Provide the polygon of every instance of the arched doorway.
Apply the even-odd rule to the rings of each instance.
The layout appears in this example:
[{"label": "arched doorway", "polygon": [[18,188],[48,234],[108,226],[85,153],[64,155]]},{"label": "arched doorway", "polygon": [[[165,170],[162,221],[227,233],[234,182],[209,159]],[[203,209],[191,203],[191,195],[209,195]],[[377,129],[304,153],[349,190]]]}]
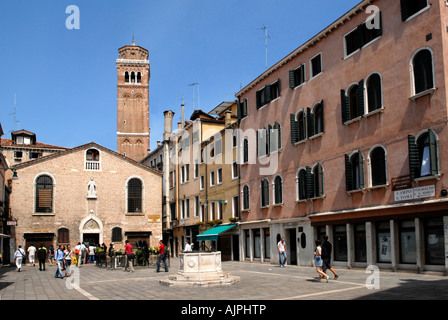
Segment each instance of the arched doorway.
[{"label": "arched doorway", "polygon": [[91,214],[90,216],[82,220],[80,226],[80,238],[83,243],[87,243],[87,245],[92,245],[97,246],[103,244],[103,226],[101,220]]}]

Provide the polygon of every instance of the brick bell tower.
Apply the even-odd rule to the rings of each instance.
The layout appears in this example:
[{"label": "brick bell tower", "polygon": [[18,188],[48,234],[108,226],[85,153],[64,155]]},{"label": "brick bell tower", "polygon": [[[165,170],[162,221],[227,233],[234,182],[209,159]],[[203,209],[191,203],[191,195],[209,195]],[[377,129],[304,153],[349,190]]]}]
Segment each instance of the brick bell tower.
[{"label": "brick bell tower", "polygon": [[117,152],[136,161],[142,160],[147,154],[150,148],[149,106],[149,84],[150,74],[149,55],[148,50],[136,45],[133,39],[132,45],[127,45],[119,49],[119,57],[116,62],[117,70]]}]

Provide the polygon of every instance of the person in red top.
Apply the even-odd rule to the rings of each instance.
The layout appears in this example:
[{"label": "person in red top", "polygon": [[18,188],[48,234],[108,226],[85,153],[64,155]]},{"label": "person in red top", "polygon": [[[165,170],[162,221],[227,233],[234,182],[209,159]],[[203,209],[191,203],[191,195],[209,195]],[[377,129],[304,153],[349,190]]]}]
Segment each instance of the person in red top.
[{"label": "person in red top", "polygon": [[164,263],[165,272],[168,272],[168,268],[167,264],[166,259],[165,247],[162,240],[160,240],[159,245],[159,256],[157,261],[157,265],[156,272],[159,272],[160,270],[160,262],[163,261]]},{"label": "person in red top", "polygon": [[128,271],[127,270],[129,266],[130,272],[134,272],[133,264],[131,260],[134,258],[133,248],[131,244],[130,244],[128,240],[127,241],[126,239],[125,244],[126,242],[125,249],[126,258],[124,271]]}]

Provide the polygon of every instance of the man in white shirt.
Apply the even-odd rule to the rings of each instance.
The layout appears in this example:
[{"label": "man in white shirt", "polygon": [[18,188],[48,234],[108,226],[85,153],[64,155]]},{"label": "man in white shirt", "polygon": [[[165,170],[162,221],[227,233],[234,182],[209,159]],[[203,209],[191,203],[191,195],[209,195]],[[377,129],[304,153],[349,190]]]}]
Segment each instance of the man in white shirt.
[{"label": "man in white shirt", "polygon": [[184,250],[184,252],[192,252],[192,249],[190,244],[188,240],[187,239],[186,244]]},{"label": "man in white shirt", "polygon": [[31,262],[34,267],[35,265],[35,258],[36,248],[32,245],[28,248],[27,252],[28,250],[29,256],[29,261],[31,265]]},{"label": "man in white shirt", "polygon": [[280,267],[286,267],[287,255],[286,251],[285,238],[283,237],[277,246],[279,253],[279,259]]}]

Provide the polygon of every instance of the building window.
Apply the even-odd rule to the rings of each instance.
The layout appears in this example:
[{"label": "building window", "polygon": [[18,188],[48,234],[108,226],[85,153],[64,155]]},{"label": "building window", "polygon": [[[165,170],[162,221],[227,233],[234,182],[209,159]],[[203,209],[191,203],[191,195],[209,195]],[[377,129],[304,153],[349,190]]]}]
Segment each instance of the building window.
[{"label": "building window", "polygon": [[345,57],[349,56],[382,35],[382,21],[381,12],[379,12],[374,16],[370,17],[367,21],[361,24],[353,30],[344,36]]},{"label": "building window", "polygon": [[439,174],[438,163],[438,140],[433,130],[428,130],[423,133],[416,139],[416,137],[409,135],[408,137],[409,159],[410,175],[411,179],[427,176],[435,176]]},{"label": "building window", "polygon": [[185,217],[186,219],[190,218],[190,199],[186,199],[185,202]]},{"label": "building window", "polygon": [[233,196],[232,199],[232,217],[237,218],[239,218],[239,196]]},{"label": "building window", "polygon": [[127,70],[125,73],[125,83],[129,83],[130,81],[129,73]]},{"label": "building window", "polygon": [[141,72],[138,72],[137,75],[137,83],[141,83]]},{"label": "building window", "polygon": [[434,88],[433,62],[432,52],[427,49],[422,49],[415,54],[412,60],[412,67],[413,83],[414,85],[413,90],[413,94],[416,95],[418,94]]},{"label": "building window", "polygon": [[270,152],[274,152],[280,150],[282,147],[281,130],[281,126],[279,122],[275,122],[272,128],[271,130],[270,128],[270,133],[269,137],[270,139],[270,143],[269,148],[270,146]]},{"label": "building window", "polygon": [[238,101],[237,112],[238,119],[242,119],[246,117],[247,117],[248,113],[248,99],[246,98],[239,102]]},{"label": "building window", "polygon": [[400,249],[400,262],[406,264],[415,264],[417,260],[416,254],[417,250],[416,244],[415,223],[414,219],[407,221],[400,221],[399,224]]},{"label": "building window", "polygon": [[214,186],[215,184],[215,173],[216,172],[212,171],[210,173],[210,186]]},{"label": "building window", "polygon": [[123,239],[122,234],[122,229],[118,227],[116,227],[112,229],[112,234],[111,241],[114,242],[122,242]]},{"label": "building window", "polygon": [[259,109],[268,103],[277,98],[280,96],[280,80],[277,80],[277,81],[264,87],[256,92],[256,103],[257,109]]},{"label": "building window", "polygon": [[298,142],[302,141],[306,139],[306,127],[305,114],[302,110],[298,115],[297,117],[298,127]]},{"label": "building window", "polygon": [[135,73],[133,70],[131,73],[131,83],[135,83]]},{"label": "building window", "polygon": [[200,178],[200,190],[203,190],[205,188],[205,184],[204,175],[201,175]]},{"label": "building window", "polygon": [[128,190],[128,212],[131,213],[137,213],[142,212],[142,181],[137,178],[133,178],[128,181],[127,192]]},{"label": "building window", "polygon": [[194,179],[197,179],[199,175],[199,162],[197,158],[195,161],[194,159]]},{"label": "building window", "polygon": [[342,118],[343,124],[351,120],[355,119],[364,115],[364,80],[361,80],[360,82],[351,86],[347,91],[341,89],[341,102]]},{"label": "building window", "polygon": [[373,186],[386,185],[387,181],[386,164],[386,156],[384,147],[379,146],[374,149],[370,152],[370,156],[371,178],[371,185]]},{"label": "building window", "polygon": [[350,156],[345,154],[346,183],[346,191],[360,190],[364,188],[365,184],[364,183],[364,159],[361,151],[357,151]]},{"label": "building window", "polygon": [[348,257],[347,240],[347,234],[346,225],[336,225],[333,227],[334,245],[334,260],[337,261],[347,261]]},{"label": "building window", "polygon": [[249,210],[250,206],[249,190],[249,186],[244,184],[242,194],[243,206],[243,210]]},{"label": "building window", "polygon": [[310,137],[317,134],[325,132],[324,131],[324,104],[323,99],[322,101],[316,104],[313,108],[312,112],[310,113],[310,117],[309,121],[310,125],[308,126],[309,128],[309,135]]},{"label": "building window", "polygon": [[85,169],[89,171],[100,171],[101,168],[100,163],[100,155],[98,150],[94,149],[90,149],[86,151],[86,164]]},{"label": "building window", "polygon": [[232,179],[234,179],[238,178],[238,166],[237,162],[233,162],[232,165]]},{"label": "building window", "polygon": [[198,217],[199,217],[200,206],[199,197],[200,196],[195,196],[195,215],[193,216]]},{"label": "building window", "polygon": [[69,230],[65,228],[62,228],[58,230],[58,243],[61,244],[68,244],[69,242]]},{"label": "building window", "polygon": [[249,162],[249,142],[248,138],[245,138],[243,141],[243,163],[246,164]]},{"label": "building window", "polygon": [[266,179],[262,179],[261,184],[261,189],[260,187],[261,195],[261,207],[265,207],[269,206],[270,201],[269,200],[269,183],[268,179],[264,178]]},{"label": "building window", "polygon": [[274,204],[282,204],[283,202],[283,191],[282,180],[281,176],[276,176],[274,180]]},{"label": "building window", "polygon": [[366,82],[367,86],[367,95],[368,111],[369,113],[382,108],[382,89],[381,78],[379,74],[375,73],[368,78]]},{"label": "building window", "polygon": [[322,54],[320,53],[318,54],[310,60],[310,68],[311,78],[315,77],[321,73],[322,73]]},{"label": "building window", "polygon": [[36,203],[35,201],[36,212],[41,213],[49,213],[53,212],[52,208],[53,204],[53,180],[50,176],[46,175],[42,175],[37,178],[36,185]]},{"label": "building window", "polygon": [[222,172],[222,168],[218,168],[217,171],[217,184],[222,184],[223,180],[222,181],[223,177]]},{"label": "building window", "polygon": [[324,185],[323,166],[319,163],[317,163],[314,167],[312,172],[313,176],[314,185],[313,196],[316,197],[323,197],[324,195]]},{"label": "building window", "polygon": [[401,11],[402,21],[406,21],[407,19],[421,11],[429,6],[428,1],[426,0],[401,0]]},{"label": "building window", "polygon": [[378,262],[383,263],[391,263],[391,253],[392,247],[391,243],[390,222],[380,222],[376,224],[377,244],[377,252]]},{"label": "building window", "polygon": [[431,265],[445,265],[445,255],[444,224],[442,218],[432,218],[424,220],[425,252],[426,264]]},{"label": "building window", "polygon": [[298,200],[305,200],[308,198],[307,193],[308,188],[307,187],[307,178],[306,169],[301,169],[298,171],[297,180]]},{"label": "building window", "polygon": [[355,262],[367,262],[367,250],[366,235],[366,231],[365,224],[355,224],[354,227],[354,244]]},{"label": "building window", "polygon": [[299,86],[304,83],[306,78],[305,73],[305,64],[303,64],[297,68],[293,70],[290,70],[289,73],[290,88],[294,88]]}]

